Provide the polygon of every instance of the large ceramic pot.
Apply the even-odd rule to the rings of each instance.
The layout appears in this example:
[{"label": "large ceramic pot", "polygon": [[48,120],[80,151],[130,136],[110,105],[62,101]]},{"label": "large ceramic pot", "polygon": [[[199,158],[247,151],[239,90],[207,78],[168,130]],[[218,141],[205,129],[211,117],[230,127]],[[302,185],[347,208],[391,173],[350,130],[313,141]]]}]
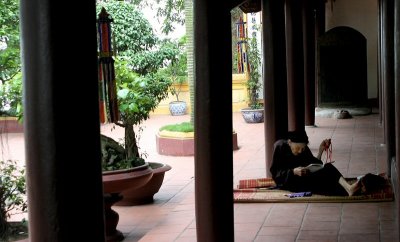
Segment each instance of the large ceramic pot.
[{"label": "large ceramic pot", "polygon": [[121,206],[128,206],[146,204],[154,202],[154,196],[159,190],[163,182],[164,178],[165,172],[169,171],[172,167],[167,164],[154,162],[148,162],[153,171],[153,175],[149,181],[143,186],[139,187],[132,187],[124,191],[120,194],[124,197],[118,202],[114,205]]},{"label": "large ceramic pot", "polygon": [[111,208],[116,202],[120,201],[124,197],[121,193],[125,190],[129,188],[139,188],[143,186],[150,180],[153,175],[153,171],[147,162],[146,164],[141,166],[128,169],[119,170],[115,171],[104,171],[102,176],[103,180],[103,188],[105,208],[106,232],[106,242],[114,242],[121,241],[125,238],[122,233],[116,229],[119,219],[118,213]]},{"label": "large ceramic pot", "polygon": [[246,123],[260,123],[264,122],[264,110],[263,108],[259,109],[243,108],[245,109],[241,109],[241,112],[244,119]]},{"label": "large ceramic pot", "polygon": [[169,103],[169,108],[171,115],[175,116],[184,115],[186,114],[186,111],[187,107],[186,102],[182,101],[173,101]]}]

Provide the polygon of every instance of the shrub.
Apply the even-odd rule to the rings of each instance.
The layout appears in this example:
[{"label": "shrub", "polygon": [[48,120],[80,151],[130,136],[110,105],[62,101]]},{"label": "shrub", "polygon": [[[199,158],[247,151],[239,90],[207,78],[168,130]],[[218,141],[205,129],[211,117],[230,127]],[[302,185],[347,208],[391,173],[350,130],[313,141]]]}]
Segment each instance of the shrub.
[{"label": "shrub", "polygon": [[16,161],[10,160],[5,161],[0,161],[0,239],[6,239],[10,236],[12,232],[7,220],[12,215],[18,212],[27,212],[27,202],[25,198],[26,191],[25,180],[25,169],[18,166]]},{"label": "shrub", "polygon": [[194,132],[194,128],[192,124],[189,122],[184,122],[177,124],[173,124],[162,126],[160,129],[160,131],[164,130],[168,131],[183,132]]}]

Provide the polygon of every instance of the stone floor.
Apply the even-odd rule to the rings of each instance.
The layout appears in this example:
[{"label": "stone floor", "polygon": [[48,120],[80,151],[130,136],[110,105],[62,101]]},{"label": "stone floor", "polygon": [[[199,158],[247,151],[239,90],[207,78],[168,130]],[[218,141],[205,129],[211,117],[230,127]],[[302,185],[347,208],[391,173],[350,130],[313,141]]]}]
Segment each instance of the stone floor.
[{"label": "stone floor", "polygon": [[[397,208],[395,202],[380,202],[376,203],[234,203],[235,242],[264,241],[283,242],[302,241],[383,241],[391,242],[398,241]],[[154,203],[145,205],[126,207],[112,207],[121,215],[118,228],[125,236],[124,242],[196,242],[196,232],[194,188],[194,156],[182,157],[165,156],[157,154],[155,136],[157,129],[166,124],[188,121],[190,116],[154,115],[144,123],[139,146],[148,154],[147,160],[167,163],[173,167],[167,172],[161,189],[154,197]],[[379,114],[374,113],[364,116],[355,116],[351,119],[339,119],[316,117],[315,127],[305,127],[310,139],[310,148],[315,155],[322,139],[331,137],[333,145],[333,159],[337,168],[347,177],[362,175],[368,172],[376,173],[386,171],[385,147],[383,143],[383,129],[379,124]],[[234,187],[240,179],[266,177],[264,138],[264,124],[246,124],[239,113],[233,113],[233,126],[238,135],[239,150],[234,151]],[[22,134],[7,134],[9,151],[12,158],[24,160]],[[123,131],[117,128],[112,131],[108,124],[101,127],[102,133],[118,138],[122,137]]]}]

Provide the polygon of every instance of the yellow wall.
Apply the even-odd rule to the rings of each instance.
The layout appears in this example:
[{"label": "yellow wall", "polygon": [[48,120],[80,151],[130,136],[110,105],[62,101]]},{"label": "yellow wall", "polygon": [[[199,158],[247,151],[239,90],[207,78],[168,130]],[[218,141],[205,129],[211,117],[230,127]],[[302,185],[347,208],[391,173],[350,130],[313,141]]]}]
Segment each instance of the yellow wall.
[{"label": "yellow wall", "polygon": [[[232,74],[232,106],[233,112],[239,112],[243,108],[247,107],[248,93],[246,89],[246,82],[248,79],[248,74]],[[175,96],[170,94],[167,98],[161,101],[159,105],[153,113],[156,114],[170,114],[169,109],[169,102],[176,100]],[[179,96],[180,100],[186,101],[187,105],[187,113],[189,114],[191,110],[190,107],[190,97],[189,88],[187,83],[185,83],[182,88],[182,90]]]},{"label": "yellow wall", "polygon": [[237,112],[241,111],[239,110],[248,106],[247,101],[249,99],[247,90],[246,83],[249,77],[247,73],[243,73],[245,74],[233,74],[232,81],[232,106],[233,112]]}]

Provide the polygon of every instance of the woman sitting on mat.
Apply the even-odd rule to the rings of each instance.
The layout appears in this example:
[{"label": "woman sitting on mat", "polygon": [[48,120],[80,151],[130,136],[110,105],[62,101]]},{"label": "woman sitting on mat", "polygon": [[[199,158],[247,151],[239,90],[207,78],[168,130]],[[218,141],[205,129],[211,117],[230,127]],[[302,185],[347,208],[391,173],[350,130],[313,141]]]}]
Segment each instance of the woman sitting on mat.
[{"label": "woman sitting on mat", "polygon": [[321,160],[321,156],[326,147],[330,146],[330,139],[323,140],[320,146],[318,155],[315,158],[308,146],[309,140],[305,131],[293,131],[289,133],[288,139],[282,139],[275,142],[272,164],[270,171],[275,182],[279,188],[295,192],[310,192],[326,195],[349,196],[353,196],[357,191],[361,190],[365,191],[366,188],[363,184],[367,181],[372,179],[382,183],[385,178],[375,175],[369,174],[363,177],[352,184],[348,183],[343,176],[331,162],[325,163],[322,168],[316,171],[312,172],[307,166],[311,164],[324,164]]}]

